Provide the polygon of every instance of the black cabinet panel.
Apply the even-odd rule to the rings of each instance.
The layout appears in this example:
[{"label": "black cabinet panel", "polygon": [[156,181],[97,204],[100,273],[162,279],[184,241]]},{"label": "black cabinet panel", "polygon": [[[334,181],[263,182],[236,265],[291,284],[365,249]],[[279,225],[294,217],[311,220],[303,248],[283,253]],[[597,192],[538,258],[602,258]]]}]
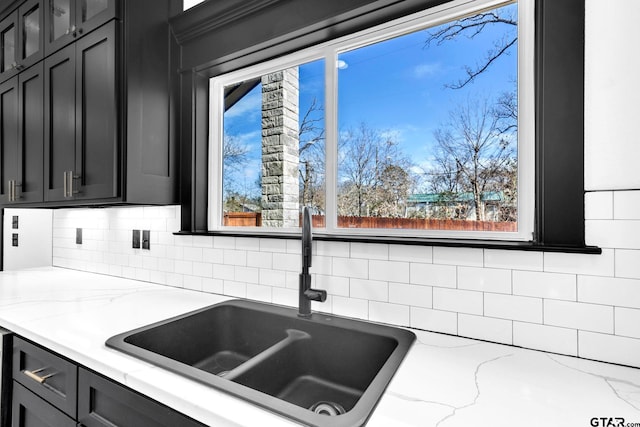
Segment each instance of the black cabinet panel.
[{"label": "black cabinet panel", "polygon": [[44,65],[45,73],[44,116],[45,140],[45,163],[44,168],[45,188],[44,201],[55,201],[64,200],[65,180],[65,172],[75,170],[75,107],[75,46],[71,45],[47,58]]},{"label": "black cabinet panel", "polygon": [[0,168],[0,201],[5,204],[10,200],[12,181],[16,179],[18,172],[17,164],[18,160],[18,81],[16,76],[0,85],[0,153],[1,159]]},{"label": "black cabinet panel", "polygon": [[0,148],[1,161],[0,203],[9,204],[28,202],[39,202],[43,200],[42,186],[43,164],[43,79],[42,64],[38,64],[0,85]]},{"label": "black cabinet panel", "polygon": [[117,181],[118,153],[116,94],[115,20],[78,41],[76,45],[76,132],[75,172],[80,183],[76,197],[94,199],[116,197],[118,188]]},{"label": "black cabinet panel", "polygon": [[68,415],[75,418],[77,405],[77,366],[71,362],[56,355],[38,346],[32,344],[15,336],[13,354],[13,378],[32,392],[38,395]]},{"label": "black cabinet panel", "polygon": [[165,406],[84,369],[80,369],[79,376],[79,386],[78,421],[83,425],[89,427],[137,427],[141,426],[150,427],[199,427],[203,425]]},{"label": "black cabinet panel", "polygon": [[19,384],[14,382],[12,400],[12,427],[76,427],[76,422]]},{"label": "black cabinet panel", "polygon": [[43,115],[44,109],[43,99],[44,91],[44,80],[43,63],[40,62],[19,75],[19,107],[20,123],[18,131],[19,148],[18,153],[18,173],[16,195],[14,202],[41,202],[43,198],[43,191],[44,119]]}]

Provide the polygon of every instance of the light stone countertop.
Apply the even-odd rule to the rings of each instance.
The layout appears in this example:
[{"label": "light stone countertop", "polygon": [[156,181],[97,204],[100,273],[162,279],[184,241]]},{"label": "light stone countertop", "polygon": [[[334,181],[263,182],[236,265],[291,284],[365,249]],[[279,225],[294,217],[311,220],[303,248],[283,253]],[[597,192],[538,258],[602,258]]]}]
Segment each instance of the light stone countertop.
[{"label": "light stone countertop", "polygon": [[[624,418],[624,426],[640,427],[640,369],[624,367],[474,340],[415,330],[417,340],[381,400],[368,423],[367,427],[538,426],[606,426],[609,419]],[[105,347],[105,340],[115,334],[229,299],[225,297],[131,280],[58,268],[44,268],[0,273],[0,325],[192,417],[208,425],[253,427],[294,426],[298,424],[225,393]]]}]

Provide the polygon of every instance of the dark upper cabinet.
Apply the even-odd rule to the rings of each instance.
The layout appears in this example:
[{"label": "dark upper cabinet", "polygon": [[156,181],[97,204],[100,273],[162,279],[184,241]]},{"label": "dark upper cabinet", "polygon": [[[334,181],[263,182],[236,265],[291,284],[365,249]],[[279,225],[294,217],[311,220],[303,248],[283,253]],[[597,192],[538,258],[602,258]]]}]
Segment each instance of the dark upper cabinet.
[{"label": "dark upper cabinet", "polygon": [[45,50],[48,55],[65,46],[112,19],[118,16],[118,0],[46,0],[45,45]]},{"label": "dark upper cabinet", "polygon": [[45,60],[45,93],[44,97],[45,113],[45,159],[44,172],[46,201],[101,199],[117,197],[119,188],[118,176],[119,156],[117,131],[118,117],[116,105],[116,60],[115,53],[116,21],[112,21],[74,43],[57,52]]},{"label": "dark upper cabinet", "polygon": [[41,62],[0,85],[0,144],[1,164],[0,203],[7,204],[34,202],[42,202],[43,196],[43,70]]},{"label": "dark upper cabinet", "polygon": [[[112,203],[149,204],[178,204],[178,157],[175,114],[171,99],[178,91],[177,82],[171,79],[172,67],[176,67],[178,49],[169,29],[168,22],[175,0],[95,1],[71,1],[68,15],[60,11],[60,16],[70,16],[86,24],[74,39],[17,75],[0,83],[1,122],[0,149],[0,205],[19,203],[29,206],[107,205]],[[3,22],[34,1],[27,0],[6,13]],[[48,14],[53,4],[55,0],[43,0]]]},{"label": "dark upper cabinet", "polygon": [[44,54],[43,43],[44,21],[43,0],[28,0],[0,22],[0,81],[5,80],[41,60]]},{"label": "dark upper cabinet", "polygon": [[18,154],[18,79],[15,77],[0,85],[0,154],[2,158],[0,174],[1,179],[0,186],[0,201],[5,204],[12,199],[13,183],[18,174],[17,166]]}]

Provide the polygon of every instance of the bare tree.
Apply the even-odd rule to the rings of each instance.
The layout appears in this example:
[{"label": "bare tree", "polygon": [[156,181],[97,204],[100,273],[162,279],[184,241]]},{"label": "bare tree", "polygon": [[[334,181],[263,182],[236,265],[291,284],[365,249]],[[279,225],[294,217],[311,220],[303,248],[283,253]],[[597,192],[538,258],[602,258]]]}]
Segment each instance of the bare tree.
[{"label": "bare tree", "polygon": [[320,210],[324,210],[325,205],[324,196],[324,179],[325,171],[324,150],[325,144],[324,109],[315,97],[309,107],[300,121],[299,131],[298,135],[299,139],[299,163],[300,185],[300,204],[315,207]]},{"label": "bare tree", "polygon": [[515,167],[515,145],[511,139],[500,130],[502,118],[490,104],[488,100],[468,99],[466,103],[460,105],[449,113],[449,121],[434,132],[437,147],[432,174],[438,177],[434,182],[440,188],[456,194],[467,192],[472,194],[476,220],[485,220],[483,198],[488,191],[501,191],[508,177],[512,175],[510,171]]},{"label": "bare tree", "polygon": [[404,214],[404,202],[414,184],[410,172],[411,162],[401,151],[396,141],[389,137],[385,137],[383,132],[374,129],[363,123],[357,128],[342,132],[339,144],[339,177],[338,208],[340,215],[357,216],[400,216]]},{"label": "bare tree", "polygon": [[512,9],[498,8],[454,21],[446,25],[440,26],[430,32],[425,43],[426,48],[432,44],[441,45],[446,42],[454,40],[460,37],[466,37],[472,39],[477,36],[488,26],[500,25],[509,27],[501,38],[494,41],[493,47],[486,51],[484,57],[473,67],[465,66],[466,77],[448,85],[449,88],[459,89],[474,81],[480,75],[486,71],[501,56],[509,54],[510,50],[517,42],[517,17]]}]

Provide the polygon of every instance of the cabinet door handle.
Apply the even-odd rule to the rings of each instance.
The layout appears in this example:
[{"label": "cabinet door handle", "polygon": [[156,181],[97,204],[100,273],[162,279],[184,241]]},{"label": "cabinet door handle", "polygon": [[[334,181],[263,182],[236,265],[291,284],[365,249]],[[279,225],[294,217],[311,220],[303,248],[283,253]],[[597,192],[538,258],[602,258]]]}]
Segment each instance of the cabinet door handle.
[{"label": "cabinet door handle", "polygon": [[13,201],[13,180],[8,180],[8,200],[9,202]]},{"label": "cabinet door handle", "polygon": [[47,379],[55,375],[55,373],[51,373],[44,375],[37,375],[41,372],[47,368],[39,368],[41,369],[33,370],[34,371],[24,370],[23,372],[26,376],[32,379],[40,384],[43,384],[46,380]]},{"label": "cabinet door handle", "polygon": [[68,171],[64,171],[63,174],[63,196],[64,198],[68,197]]}]

